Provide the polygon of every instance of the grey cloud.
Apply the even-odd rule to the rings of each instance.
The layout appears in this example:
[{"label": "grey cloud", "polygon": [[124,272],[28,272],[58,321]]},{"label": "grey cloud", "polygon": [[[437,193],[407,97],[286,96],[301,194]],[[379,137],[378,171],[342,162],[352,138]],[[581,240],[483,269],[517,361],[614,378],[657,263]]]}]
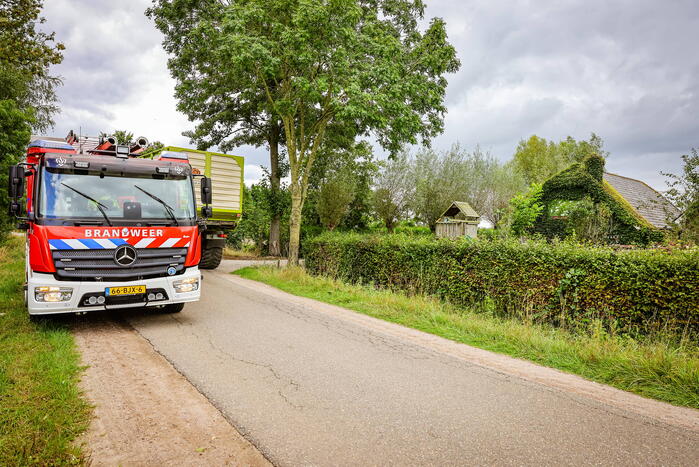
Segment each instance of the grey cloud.
[{"label": "grey cloud", "polygon": [[[62,119],[57,120],[57,131],[65,131],[75,127],[75,123],[82,123],[85,131],[91,134],[110,128],[109,123],[115,116],[112,109],[115,103],[123,102],[140,86],[143,76],[138,64],[146,52],[160,49],[161,36],[143,14],[150,2],[141,0],[109,1],[86,0],[82,1],[55,0],[46,3],[44,14],[48,21],[47,26],[56,32],[56,37],[66,45],[64,62],[55,68],[54,72],[63,77],[64,85],[59,92],[63,109],[80,110],[80,119],[72,112],[63,112]],[[160,70],[167,77],[167,70]],[[65,125],[69,122],[71,127]]]},{"label": "grey cloud", "polygon": [[[433,141],[436,148],[445,149],[458,140],[467,148],[480,144],[504,160],[510,158],[519,140],[534,134],[551,139],[567,137],[587,138],[592,131],[603,137],[611,154],[608,166],[621,174],[641,178],[660,188],[664,187],[658,170],[678,170],[679,156],[699,144],[699,120],[695,116],[699,103],[699,56],[694,49],[699,41],[699,4],[694,0],[657,1],[651,0],[552,0],[547,2],[539,0],[428,0],[427,18],[438,16],[446,20],[450,39],[462,60],[462,70],[449,78],[445,132]],[[55,70],[66,79],[60,93],[65,111],[57,120],[57,134],[80,123],[91,133],[108,128],[123,115],[110,103],[124,100],[155,79],[171,85],[165,64],[143,75],[144,60],[160,52],[161,36],[143,14],[150,0],[54,0],[45,3],[48,25],[67,46],[64,63]],[[178,121],[177,133],[189,129],[170,102],[167,107],[141,111],[157,113],[159,119]],[[248,156],[248,163],[266,164],[265,149],[244,147],[235,152]]]},{"label": "grey cloud", "polygon": [[[446,19],[452,43],[456,46],[463,64],[460,72],[450,78],[447,100],[450,111],[446,121],[447,132],[436,140],[442,147],[457,139],[468,146],[482,143],[503,159],[509,158],[519,140],[535,134],[555,140],[569,135],[584,139],[593,131],[604,137],[611,155],[609,166],[621,170],[625,175],[643,177],[661,189],[663,184],[657,170],[677,170],[680,155],[699,143],[699,120],[694,115],[699,103],[699,56],[694,52],[699,36],[699,4],[693,1],[660,2],[654,1],[461,1],[434,0],[428,4],[427,16],[440,16]],[[464,128],[463,122],[471,123],[471,128]],[[501,103],[503,96],[512,97]]]}]

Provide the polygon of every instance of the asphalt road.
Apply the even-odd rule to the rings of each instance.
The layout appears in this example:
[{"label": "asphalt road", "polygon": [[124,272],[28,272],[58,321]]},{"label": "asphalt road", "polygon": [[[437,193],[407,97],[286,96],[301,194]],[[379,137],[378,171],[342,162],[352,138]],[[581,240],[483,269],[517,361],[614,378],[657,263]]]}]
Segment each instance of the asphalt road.
[{"label": "asphalt road", "polygon": [[699,465],[699,412],[650,401],[541,367],[475,349],[330,306],[285,294],[277,290],[225,273],[245,263],[228,261],[218,271],[206,272],[202,300],[177,315],[132,314],[128,318],[131,325],[217,406],[231,423],[276,465],[631,465]]}]

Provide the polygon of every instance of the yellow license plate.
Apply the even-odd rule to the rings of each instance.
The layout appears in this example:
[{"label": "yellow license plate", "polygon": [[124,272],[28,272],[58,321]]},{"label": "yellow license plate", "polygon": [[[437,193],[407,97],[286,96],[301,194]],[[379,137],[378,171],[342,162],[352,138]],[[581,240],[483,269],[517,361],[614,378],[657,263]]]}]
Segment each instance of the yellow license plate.
[{"label": "yellow license plate", "polygon": [[146,294],[146,285],[139,285],[137,286],[126,286],[114,287],[106,288],[105,293],[108,296],[118,296],[127,295]]}]

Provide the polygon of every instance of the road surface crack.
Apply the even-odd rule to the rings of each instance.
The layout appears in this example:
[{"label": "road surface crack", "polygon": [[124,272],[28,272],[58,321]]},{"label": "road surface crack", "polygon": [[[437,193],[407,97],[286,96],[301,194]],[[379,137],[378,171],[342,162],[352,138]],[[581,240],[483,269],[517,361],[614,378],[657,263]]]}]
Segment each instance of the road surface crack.
[{"label": "road surface crack", "polygon": [[193,326],[183,322],[175,316],[170,317],[177,322],[178,326],[184,331],[198,339],[206,340],[211,348],[219,354],[219,359],[224,362],[233,361],[248,365],[266,369],[278,383],[282,384],[282,388],[278,390],[278,394],[286,403],[295,408],[302,409],[302,405],[293,403],[283,391],[284,387],[290,387],[297,392],[300,390],[300,384],[291,378],[282,375],[270,364],[253,361],[238,357],[216,344],[210,334],[203,336],[193,331]]}]

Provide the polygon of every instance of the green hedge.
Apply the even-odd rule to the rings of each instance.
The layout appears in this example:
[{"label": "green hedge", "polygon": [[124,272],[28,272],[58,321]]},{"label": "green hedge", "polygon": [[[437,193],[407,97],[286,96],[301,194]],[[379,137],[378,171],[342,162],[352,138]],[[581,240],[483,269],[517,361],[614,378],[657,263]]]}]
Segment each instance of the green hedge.
[{"label": "green hedge", "polygon": [[524,317],[537,322],[552,322],[559,325],[597,320],[621,330],[647,332],[652,329],[665,329],[699,331],[699,251],[678,251],[638,250],[617,252],[607,248],[585,248],[562,243],[529,242],[524,244],[514,240],[477,241],[461,240],[443,240],[395,235],[367,236],[352,234],[326,234],[305,243],[305,267],[313,274],[330,276],[351,282],[372,283],[379,287],[436,295],[460,305],[471,306],[485,305],[501,314]]}]

